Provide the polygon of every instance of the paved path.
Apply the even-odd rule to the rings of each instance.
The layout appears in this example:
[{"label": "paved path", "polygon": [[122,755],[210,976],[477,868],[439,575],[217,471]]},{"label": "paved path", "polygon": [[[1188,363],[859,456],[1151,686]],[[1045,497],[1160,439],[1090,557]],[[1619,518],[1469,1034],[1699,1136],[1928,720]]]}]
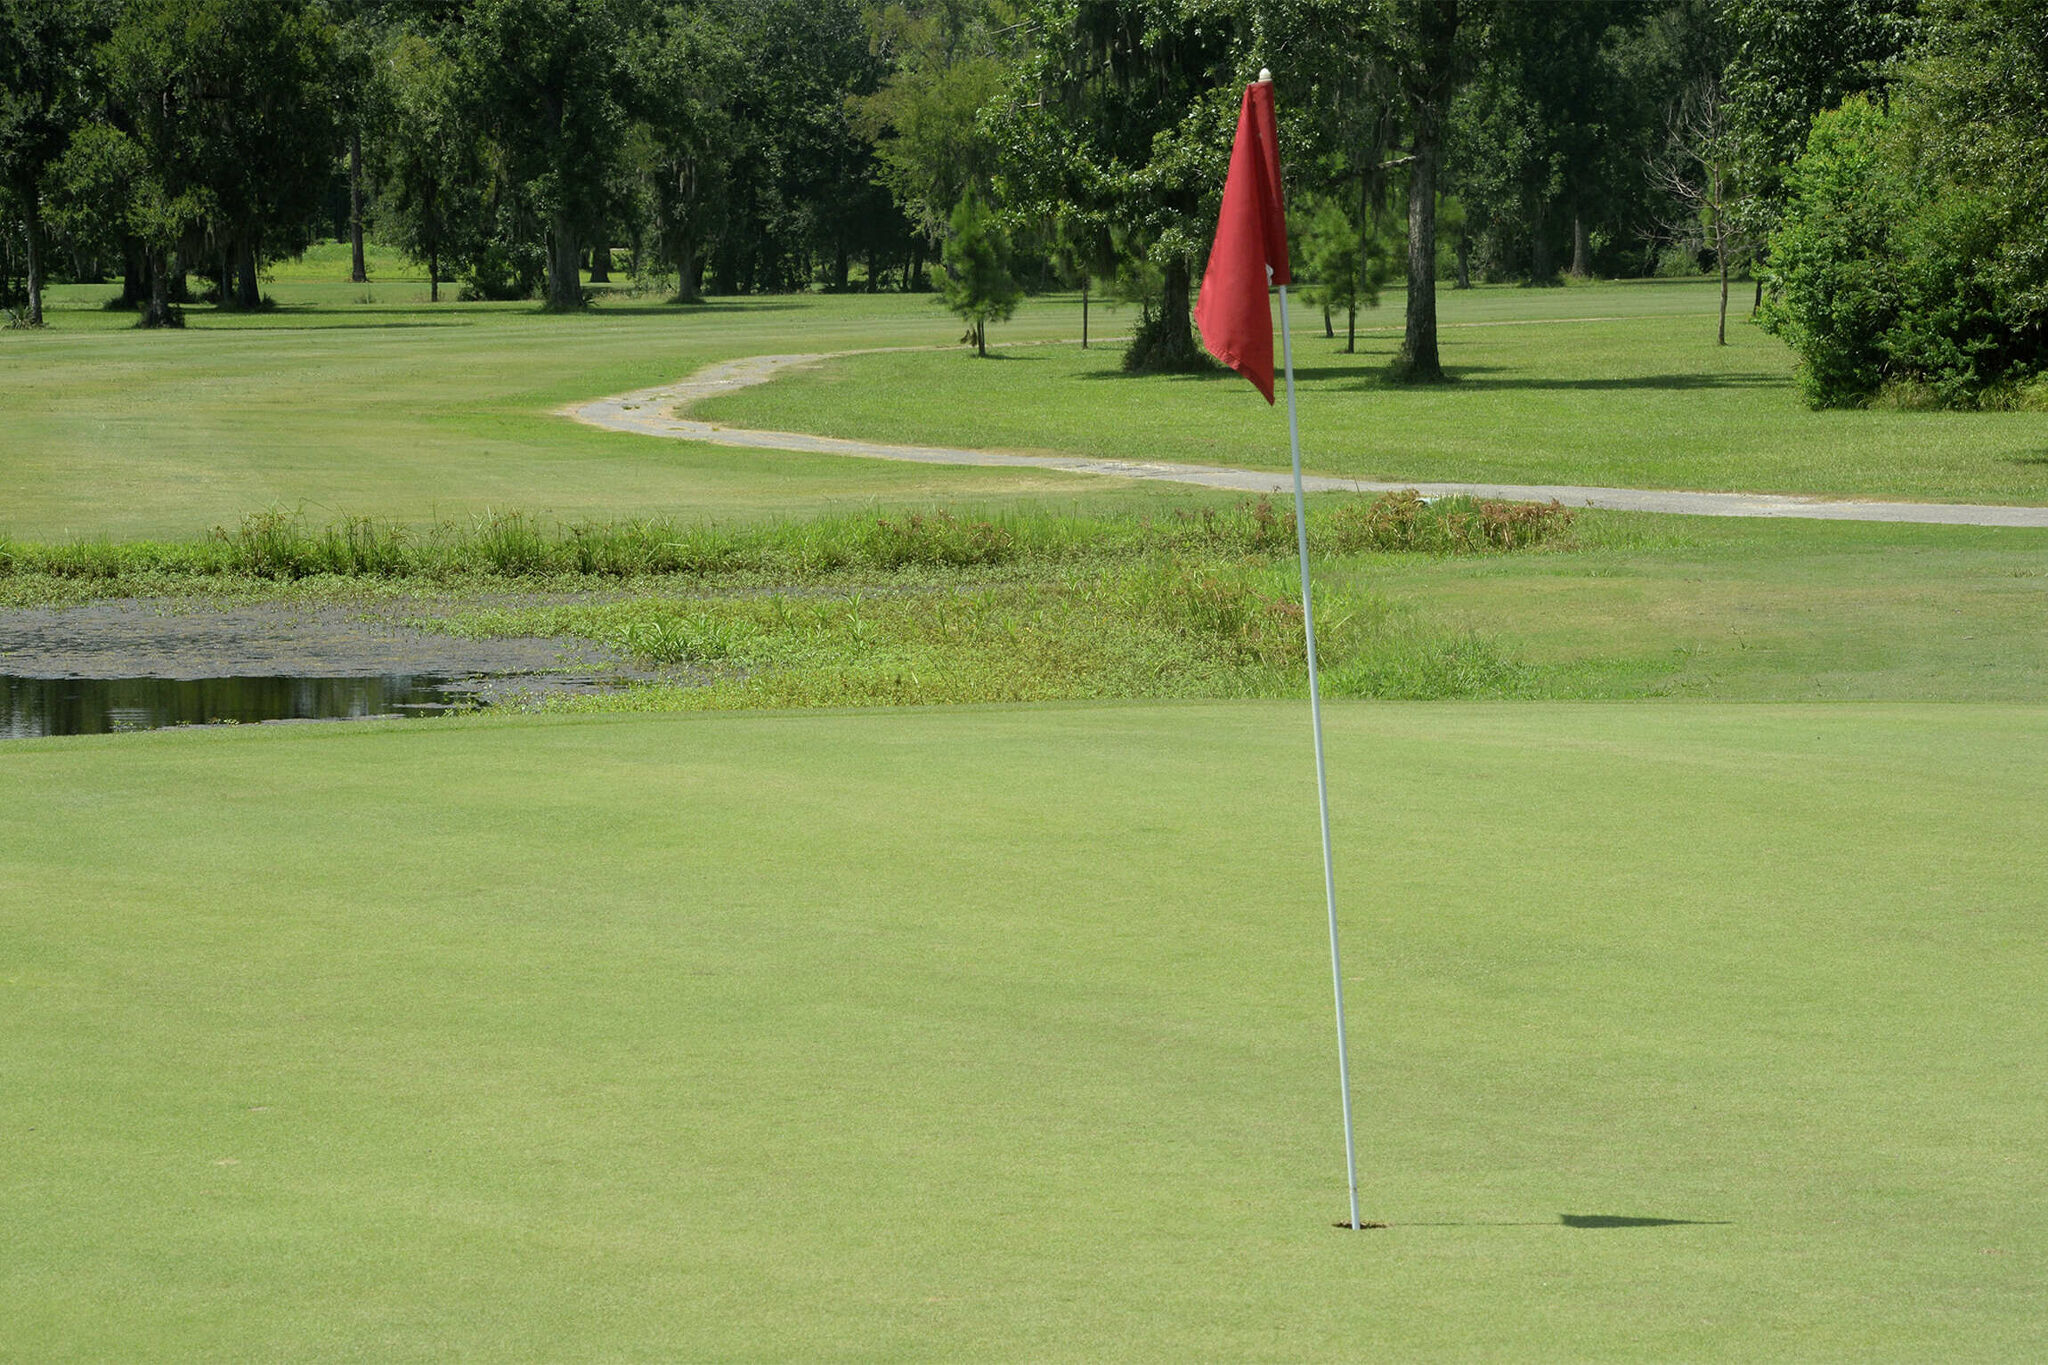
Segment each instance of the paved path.
[{"label": "paved path", "polygon": [[[795,451],[937,464],[1034,468],[1132,479],[1165,481],[1250,493],[1274,493],[1291,490],[1290,474],[1217,466],[1007,453],[985,450],[891,444],[716,425],[678,415],[701,399],[767,381],[788,370],[865,352],[846,352],[755,356],[711,365],[678,382],[563,408],[562,415],[608,429],[736,447]],[[1766,494],[1648,490],[1557,485],[1385,482],[1317,475],[1304,480],[1309,491],[1385,492],[1413,488],[1426,497],[1456,495],[1513,500],[1556,501],[1575,507],[1699,515],[2048,528],[2048,507],[1845,500]]]}]

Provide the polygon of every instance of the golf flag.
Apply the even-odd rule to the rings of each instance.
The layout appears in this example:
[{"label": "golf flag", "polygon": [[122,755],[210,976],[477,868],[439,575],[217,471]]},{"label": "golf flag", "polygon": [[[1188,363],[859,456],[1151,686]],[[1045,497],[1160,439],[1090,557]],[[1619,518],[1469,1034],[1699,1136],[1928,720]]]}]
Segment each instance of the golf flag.
[{"label": "golf flag", "polygon": [[1273,87],[1267,78],[1245,88],[1214,241],[1200,289],[1195,318],[1205,345],[1216,356],[1255,385],[1271,404],[1275,398],[1273,336],[1268,287],[1290,283]]},{"label": "golf flag", "polygon": [[1273,88],[1269,71],[1261,70],[1258,81],[1245,89],[1215,237],[1194,315],[1207,349],[1253,383],[1271,404],[1275,398],[1272,314],[1268,302],[1268,287],[1277,286],[1288,412],[1309,699],[1313,733],[1350,1216],[1348,1227],[1362,1229],[1360,1216],[1326,766],[1321,715],[1305,497],[1288,314],[1289,271]]}]

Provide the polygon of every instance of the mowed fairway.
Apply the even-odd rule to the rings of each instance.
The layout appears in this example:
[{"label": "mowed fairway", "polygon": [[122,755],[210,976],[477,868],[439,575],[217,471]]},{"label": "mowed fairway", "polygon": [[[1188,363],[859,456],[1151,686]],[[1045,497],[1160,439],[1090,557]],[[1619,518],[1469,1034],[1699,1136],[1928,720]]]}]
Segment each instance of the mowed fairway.
[{"label": "mowed fairway", "polygon": [[[928,295],[720,301],[686,309],[616,298],[587,316],[546,316],[529,304],[427,304],[410,290],[374,285],[399,302],[353,303],[365,290],[288,281],[277,285],[275,312],[235,316],[195,307],[184,332],[138,333],[96,306],[107,290],[75,288],[47,332],[0,334],[0,534],[33,539],[191,537],[271,506],[303,510],[314,522],[361,514],[416,523],[514,510],[568,519],[666,516],[693,519],[795,515],[868,503],[1094,492],[1102,481],[1046,472],[907,467],[783,452],[738,453],[595,430],[554,413],[564,404],[674,380],[716,360],[765,352],[953,343],[959,324]],[[1049,303],[1025,310],[1016,334],[1037,339],[1078,334],[1078,307]]]},{"label": "mowed fairway", "polygon": [[11,829],[0,850],[1,1355],[13,1357],[982,1357],[2037,1358],[2048,1351],[2048,1023],[2040,1008],[2048,712],[2000,706],[1340,705],[1329,716],[1367,1211],[1391,1229],[1345,1233],[1307,731],[1299,706],[1249,703],[420,722],[28,742],[0,751]]},{"label": "mowed fairway", "polygon": [[[2048,414],[2033,412],[1810,411],[1797,394],[1790,351],[1742,316],[1731,319],[1728,347],[1714,346],[1714,293],[1704,285],[1644,281],[1548,291],[1493,287],[1440,294],[1442,359],[1453,383],[1418,387],[1390,383],[1385,372],[1401,341],[1399,295],[1364,316],[1355,354],[1324,338],[1307,313],[1295,323],[1303,459],[1313,472],[1378,480],[1466,481],[1748,491],[1918,500],[2048,504]],[[1231,375],[1133,379],[1119,370],[1119,348],[1014,347],[988,365],[937,352],[857,356],[698,404],[696,415],[715,422],[870,440],[984,448],[1043,449],[1115,459],[1180,461],[1285,470],[1289,457],[1283,422]]]}]

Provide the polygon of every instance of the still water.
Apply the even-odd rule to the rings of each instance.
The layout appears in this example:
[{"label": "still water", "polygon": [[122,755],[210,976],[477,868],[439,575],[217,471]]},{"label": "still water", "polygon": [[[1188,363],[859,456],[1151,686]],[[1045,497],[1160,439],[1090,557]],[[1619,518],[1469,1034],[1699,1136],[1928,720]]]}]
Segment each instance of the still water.
[{"label": "still water", "polygon": [[479,705],[472,681],[435,675],[395,675],[364,677],[236,677],[190,680],[142,677],[113,679],[31,678],[0,674],[0,738],[111,733],[186,725],[272,721],[349,719],[386,715],[429,715]]}]

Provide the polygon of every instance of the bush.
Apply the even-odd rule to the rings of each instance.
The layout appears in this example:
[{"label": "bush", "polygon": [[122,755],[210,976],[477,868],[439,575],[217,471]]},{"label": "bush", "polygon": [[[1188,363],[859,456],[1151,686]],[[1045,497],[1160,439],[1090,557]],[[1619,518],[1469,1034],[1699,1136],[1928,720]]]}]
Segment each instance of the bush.
[{"label": "bush", "polygon": [[1788,341],[1800,359],[1798,379],[1806,400],[1815,408],[1866,405],[1888,377],[1886,337],[1897,322],[1904,304],[1894,242],[1895,226],[1904,215],[1906,189],[1886,162],[1887,119],[1860,97],[1816,119],[1806,150],[1789,177],[1791,197],[1782,226],[1772,237],[1769,254],[1771,296],[1762,315],[1764,327]]},{"label": "bush", "polygon": [[2048,0],[2004,0],[1999,4],[1952,3],[1932,6],[1887,113],[1858,97],[1815,120],[1805,151],[1788,178],[1789,202],[1770,249],[1772,295],[1763,321],[1799,353],[1801,386],[1812,406],[2021,407],[2048,363],[2048,202],[2048,52],[2038,41],[2048,21]]}]

